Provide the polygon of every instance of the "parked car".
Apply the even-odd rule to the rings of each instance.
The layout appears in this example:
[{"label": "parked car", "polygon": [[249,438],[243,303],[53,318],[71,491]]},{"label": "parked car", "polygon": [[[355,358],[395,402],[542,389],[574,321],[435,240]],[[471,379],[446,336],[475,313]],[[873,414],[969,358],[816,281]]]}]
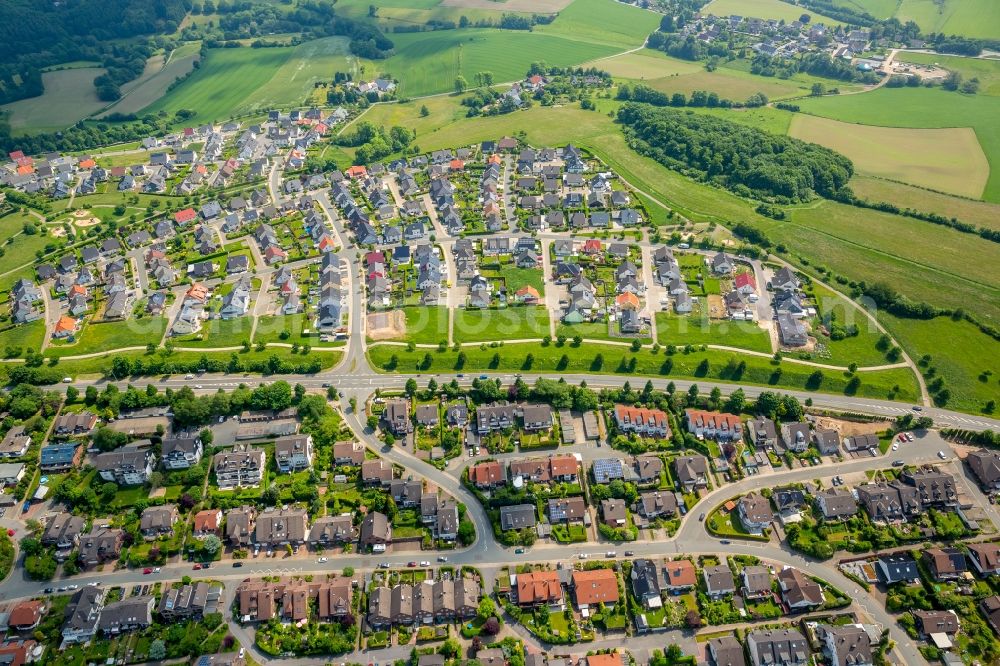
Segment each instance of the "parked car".
[{"label": "parked car", "polygon": [[408,567],[413,568],[417,566],[419,564],[415,561],[409,561],[407,565]]},{"label": "parked car", "polygon": [[232,566],[235,568],[240,568],[243,566],[243,562],[239,561],[237,561],[232,564]]},{"label": "parked car", "polygon": [[938,457],[942,460],[946,460],[947,456],[946,454],[943,450],[938,452]]},{"label": "parked car", "polygon": [[895,460],[892,462],[892,466],[896,467],[900,467],[905,465],[905,462],[902,460]]},{"label": "parked car", "polygon": [[421,561],[420,564],[421,567],[428,567],[432,564],[428,561]]},{"label": "parked car", "polygon": [[525,549],[523,548],[516,548],[514,552],[516,553],[514,554],[523,554],[525,553]]},{"label": "parked car", "polygon": [[624,556],[626,557],[630,557],[634,556],[634,551],[628,550],[624,552]]},{"label": "parked car", "polygon": [[444,556],[438,556],[437,561],[440,562],[446,562],[448,561],[448,557]]},{"label": "parked car", "polygon": [[202,565],[200,563],[196,563],[193,567],[194,568],[192,569],[197,571],[202,569]]},{"label": "parked car", "polygon": [[143,574],[146,575],[152,574],[153,572],[152,568],[146,568],[143,570]]}]

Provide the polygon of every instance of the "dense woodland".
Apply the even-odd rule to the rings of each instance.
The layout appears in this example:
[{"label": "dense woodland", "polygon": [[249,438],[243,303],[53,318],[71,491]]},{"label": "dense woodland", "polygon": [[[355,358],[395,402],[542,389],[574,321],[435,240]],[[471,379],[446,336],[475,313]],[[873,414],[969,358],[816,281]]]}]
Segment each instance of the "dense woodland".
[{"label": "dense woodland", "polygon": [[6,0],[0,3],[0,103],[40,95],[43,91],[41,70],[45,67],[76,60],[99,61],[109,72],[94,82],[102,99],[112,100],[117,98],[119,85],[135,78],[142,72],[150,46],[142,44],[112,45],[108,42],[146,35],[168,34],[175,31],[187,12],[187,0],[150,0],[143,2],[128,0],[70,0],[58,3],[27,0]]},{"label": "dense woodland", "polygon": [[827,148],[745,126],[720,118],[684,111],[654,107],[632,102],[619,109],[617,119],[623,126],[628,143],[636,151],[688,176],[725,186],[741,195],[783,203],[807,201],[816,196],[833,197],[847,184],[853,172],[853,165],[849,159]]}]

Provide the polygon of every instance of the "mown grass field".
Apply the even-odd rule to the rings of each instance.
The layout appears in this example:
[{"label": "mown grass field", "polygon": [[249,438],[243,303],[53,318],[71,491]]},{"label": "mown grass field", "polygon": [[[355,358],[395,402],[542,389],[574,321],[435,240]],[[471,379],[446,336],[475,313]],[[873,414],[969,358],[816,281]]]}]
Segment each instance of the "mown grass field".
[{"label": "mown grass field", "polygon": [[[80,360],[60,360],[58,366],[62,372],[77,379],[104,375],[110,371],[113,358],[118,355],[131,360],[147,357],[145,352],[137,351],[114,355],[108,354]],[[328,369],[339,363],[342,351],[330,351],[312,352],[308,355],[298,354],[293,355],[289,349],[269,348],[262,352],[238,352],[238,357],[244,362],[265,361],[275,356],[281,360],[293,363],[308,363],[314,360],[319,361],[323,369]],[[186,352],[176,351],[169,357],[171,361],[179,363],[194,363],[204,358],[226,362],[230,359],[233,352],[208,352],[194,351]],[[0,378],[6,379],[6,364],[0,364]]]},{"label": "mown grass field", "polygon": [[43,342],[46,328],[44,319],[40,319],[30,323],[8,327],[9,321],[4,324],[5,330],[0,331],[0,352],[9,348],[21,348],[22,354],[29,349],[35,351],[39,350]]},{"label": "mown grass field", "polygon": [[[825,354],[815,354],[813,360],[823,363],[845,366],[855,363],[862,367],[884,365],[889,363],[884,354],[875,347],[881,333],[873,322],[861,311],[859,307],[841,296],[821,285],[813,284],[811,290],[815,300],[819,317],[813,323],[811,334],[825,349]],[[858,328],[858,335],[834,340],[820,329],[820,325],[828,322],[846,327],[854,325]]]},{"label": "mown grass field", "polygon": [[656,320],[657,340],[661,345],[674,345],[678,346],[707,344],[728,346],[767,353],[771,352],[770,335],[753,322],[726,321],[716,321],[696,315],[686,316],[679,316],[672,313],[660,312],[655,315]]},{"label": "mown grass field", "polygon": [[990,174],[990,167],[972,128],[909,129],[850,124],[835,120],[802,114],[793,114],[788,134],[801,140],[826,146],[849,157],[860,172],[971,198],[980,198]]},{"label": "mown grass field", "polygon": [[205,122],[227,118],[244,108],[255,92],[265,85],[288,60],[294,49],[285,47],[255,49],[249,48],[211,50],[204,59],[198,71],[164,97],[143,110],[144,114],[163,111],[171,115],[183,108],[197,112],[193,122]]},{"label": "mown grass field", "polygon": [[84,326],[73,344],[54,344],[46,350],[45,355],[53,357],[75,356],[131,347],[143,347],[150,342],[158,345],[167,327],[168,321],[163,317],[145,317],[140,319],[133,318],[120,322],[106,322],[90,323]]},{"label": "mown grass field", "polygon": [[[498,348],[465,347],[466,361],[463,367],[467,371],[525,371],[527,354],[533,354],[532,372],[616,374],[625,373],[630,375],[713,380],[725,380],[727,366],[745,360],[748,366],[738,381],[748,384],[803,389],[815,368],[786,362],[776,367],[769,359],[718,351],[695,352],[668,356],[662,351],[655,353],[647,349],[633,354],[627,347],[593,342],[577,348],[570,344],[544,346],[538,343],[507,344]],[[453,372],[456,367],[457,352],[430,352],[432,362],[429,368],[421,365],[428,351],[419,348],[412,353],[400,346],[375,344],[368,347],[368,356],[374,368],[384,370],[390,366],[390,358],[397,356],[396,372]],[[898,400],[911,401],[918,396],[915,376],[907,370],[890,370],[860,374],[862,382],[856,394],[880,399],[892,395]],[[843,373],[825,370],[818,391],[829,393],[842,393],[849,379]],[[708,371],[700,372],[699,367],[707,359]],[[599,364],[594,361],[599,354],[603,362]],[[499,364],[493,363],[496,356]]]},{"label": "mown grass field", "polygon": [[858,175],[851,179],[850,186],[857,195],[874,201],[888,201],[900,206],[939,214],[951,217],[976,225],[1000,230],[1000,204],[990,203],[952,196],[900,183],[877,178]]},{"label": "mown grass field", "polygon": [[982,334],[975,326],[965,321],[954,321],[950,318],[940,317],[930,320],[901,319],[885,314],[881,316],[889,330],[905,348],[909,349],[915,361],[925,354],[931,355],[931,365],[945,381],[945,386],[951,391],[951,400],[947,403],[948,408],[980,413],[988,400],[1000,400],[1000,342]]},{"label": "mown grass field", "polygon": [[88,67],[90,68],[74,68],[43,73],[42,78],[45,92],[40,96],[21,100],[0,106],[0,112],[7,112],[13,134],[22,134],[61,130],[99,110],[107,104],[98,99],[93,83],[94,79],[104,73],[104,68]]},{"label": "mown grass field", "polygon": [[[981,38],[997,38],[1000,33],[1000,5],[994,0],[901,0],[898,8],[894,15],[901,23],[911,20],[917,23],[924,32],[939,32]],[[854,0],[863,3],[871,0]]]},{"label": "mown grass field", "polygon": [[159,63],[159,67],[126,86],[123,90],[123,97],[103,113],[96,116],[100,118],[109,113],[136,113],[157,101],[167,93],[167,89],[178,77],[186,75],[192,70],[200,49],[200,42],[191,42],[180,45],[165,58],[161,55],[149,59]]},{"label": "mown grass field", "polygon": [[794,255],[811,257],[815,263],[856,279],[886,282],[915,298],[937,304],[943,307],[973,309],[994,321],[1000,315],[1000,275],[996,271],[980,270],[980,266],[995,265],[1000,258],[1000,246],[970,234],[963,234],[944,227],[874,211],[864,211],[829,201],[806,208],[791,209],[788,221],[766,225],[773,240],[787,244]]},{"label": "mown grass field", "polygon": [[349,56],[348,38],[344,37],[329,37],[321,39],[309,41],[292,48],[287,59],[273,74],[270,79],[254,92],[251,97],[243,101],[243,109],[265,109],[271,106],[304,103],[314,88],[315,83],[321,81],[330,81],[336,71],[352,72],[354,63],[357,59]]},{"label": "mown grass field", "polygon": [[[307,345],[318,348],[323,347],[332,347],[342,343],[321,342],[315,330],[311,329],[312,321],[306,313],[299,313],[290,315],[264,316],[258,318],[257,324],[252,342],[255,344],[260,342]],[[289,337],[282,339],[282,332],[289,332]],[[309,334],[304,333],[309,330]]]},{"label": "mown grass field", "polygon": [[973,127],[991,168],[990,176],[982,196],[987,201],[1000,202],[1000,124],[994,120],[1000,116],[1000,98],[983,95],[968,96],[935,88],[882,88],[869,93],[839,97],[833,96],[804,99],[798,102],[804,112],[846,122],[885,127],[923,128]]},{"label": "mown grass field", "polygon": [[540,339],[549,334],[549,319],[547,311],[543,307],[526,306],[501,309],[475,310],[456,309],[454,313],[454,324],[453,337],[456,342],[483,342],[528,339]]},{"label": "mown grass field", "polygon": [[403,340],[417,344],[437,344],[443,341],[448,342],[448,308],[441,306],[422,306],[420,307],[408,307],[403,310],[406,318],[406,334]]},{"label": "mown grass field", "polygon": [[804,12],[812,17],[812,21],[817,23],[821,22],[828,26],[843,25],[840,22],[807,9],[777,0],[713,0],[700,11],[704,15],[726,16],[733,15],[782,20],[787,22],[796,21]]},{"label": "mown grass field", "polygon": [[642,45],[649,34],[659,26],[660,15],[635,6],[607,0],[575,0],[559,13],[558,17],[550,24],[537,26],[534,31],[544,34],[561,36],[571,40],[597,44],[604,44],[624,49],[631,49]]},{"label": "mown grass field", "polygon": [[396,53],[386,60],[367,64],[368,71],[389,73],[400,81],[400,94],[411,97],[453,91],[456,77],[462,75],[473,86],[476,72],[491,71],[497,83],[522,79],[533,61],[543,61],[552,66],[564,66],[575,65],[620,51],[619,47],[574,40],[557,35],[531,31],[502,31],[491,29],[465,29],[422,33],[394,34],[392,38],[396,45]]},{"label": "mown grass field", "polygon": [[244,341],[250,341],[252,325],[252,318],[247,316],[230,319],[213,319],[203,322],[199,332],[190,336],[171,337],[173,344],[177,347],[217,348],[241,346]]},{"label": "mown grass field", "polygon": [[[40,229],[40,220],[31,215],[16,212],[0,217],[0,247],[4,251],[0,259],[0,286],[6,288],[24,274],[31,276],[34,272],[30,266],[35,257],[36,251],[43,249],[46,244],[61,241],[50,236],[39,233],[27,234],[23,232],[25,224],[33,224]],[[20,271],[9,273],[27,264],[29,265]]]}]

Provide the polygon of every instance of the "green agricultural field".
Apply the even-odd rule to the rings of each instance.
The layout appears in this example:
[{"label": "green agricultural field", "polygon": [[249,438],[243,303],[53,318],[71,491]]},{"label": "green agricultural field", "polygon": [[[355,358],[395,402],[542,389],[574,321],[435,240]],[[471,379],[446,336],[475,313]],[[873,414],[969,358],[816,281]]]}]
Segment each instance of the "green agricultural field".
[{"label": "green agricultural field", "polygon": [[206,122],[227,118],[254,104],[254,94],[272,79],[276,73],[286,64],[294,51],[293,47],[258,48],[214,49],[209,52],[196,72],[167,95],[143,110],[143,113],[157,113],[161,111],[172,114],[181,109],[196,111],[195,122]]},{"label": "green agricultural field", "polygon": [[725,67],[720,67],[714,71],[703,70],[694,73],[645,81],[648,86],[665,93],[679,92],[688,96],[697,90],[717,93],[720,97],[742,102],[757,93],[763,93],[770,99],[780,99],[801,95],[803,91],[791,81],[785,81],[776,78],[762,77],[738,70]]},{"label": "green agricultural field", "polygon": [[0,330],[0,354],[9,348],[21,348],[21,356],[28,350],[38,351],[43,343],[46,330],[44,318],[26,324],[14,325],[4,324],[4,330]]},{"label": "green agricultural field", "polygon": [[543,307],[526,306],[501,309],[475,310],[456,309],[454,313],[454,328],[453,337],[456,342],[483,342],[528,339],[540,339],[550,333],[548,312]]},{"label": "green agricultural field", "polygon": [[[729,374],[742,361],[746,361],[746,369],[738,379],[741,383],[799,389],[803,389],[816,368],[787,362],[775,367],[770,359],[713,350],[668,356],[661,350],[658,354],[646,349],[634,354],[627,347],[593,342],[577,348],[570,344],[544,346],[537,343],[509,344],[496,348],[465,347],[465,371],[524,371],[527,353],[533,355],[532,372],[620,374],[642,376],[714,380],[737,380]],[[373,368],[384,370],[389,367],[392,356],[397,358],[396,372],[451,372],[455,370],[457,354],[450,350],[443,352],[430,352],[431,366],[422,366],[427,351],[420,349],[410,352],[399,346],[374,344],[367,349]],[[896,399],[909,402],[917,398],[919,394],[914,375],[905,369],[861,373],[861,384],[855,394],[875,398],[885,398],[891,395]],[[843,393],[848,380],[844,373],[824,370],[818,391],[830,393]],[[702,362],[708,360],[707,371],[698,370]],[[599,355],[603,362],[599,364],[595,360]],[[565,354],[566,364],[561,363]]]},{"label": "green agricultural field", "polygon": [[73,68],[42,73],[42,78],[45,92],[41,96],[17,101],[0,106],[0,112],[8,112],[11,130],[16,134],[23,134],[48,131],[57,131],[65,128],[103,108],[107,103],[98,99],[93,83],[94,79],[104,73],[103,68]]},{"label": "green agricultural field", "polygon": [[794,114],[788,133],[792,137],[826,146],[849,157],[859,172],[971,198],[980,198],[990,174],[990,166],[973,130],[968,128],[912,129],[881,127],[853,124],[802,114]]},{"label": "green agricultural field", "polygon": [[796,254],[808,251],[808,256],[838,273],[870,281],[883,281],[916,298],[944,307],[964,308],[994,318],[1000,315],[1000,275],[978,269],[1000,260],[1000,246],[974,235],[961,233],[945,227],[875,211],[863,210],[829,201],[815,206],[792,209],[788,220],[771,225],[772,240],[786,243]]},{"label": "green agricultural field", "polygon": [[403,309],[406,320],[406,334],[403,340],[417,344],[437,344],[443,341],[448,342],[448,308],[441,306],[412,306]]},{"label": "green agricultural field", "polygon": [[857,10],[865,11],[870,14],[879,19],[887,19],[893,16],[900,3],[900,0],[835,0],[835,4],[840,5]]},{"label": "green agricultural field", "polygon": [[839,97],[833,96],[804,99],[798,102],[804,112],[846,122],[888,127],[923,128],[972,127],[990,164],[991,172],[982,198],[987,201],[1000,202],[1000,125],[995,119],[1000,116],[1000,98],[983,95],[968,96],[935,88],[881,88],[869,93]]},{"label": "green agricultural field", "polygon": [[696,315],[688,316],[679,316],[671,313],[661,312],[656,314],[657,340],[662,345],[675,345],[679,347],[690,344],[695,345],[708,344],[742,348],[757,352],[771,353],[770,334],[753,322],[727,321],[718,321]]},{"label": "green agricultural field", "polygon": [[171,338],[175,347],[187,347],[210,348],[239,347],[245,341],[250,341],[252,318],[247,316],[225,320],[220,318],[203,322],[200,331],[194,335]]},{"label": "green agricultural field", "polygon": [[958,72],[965,79],[977,78],[980,82],[979,94],[994,96],[1000,96],[1000,61],[988,59],[980,59],[946,55],[934,53],[924,53],[902,52],[896,58],[896,62],[907,62],[928,65],[937,65],[951,71]]},{"label": "green agricultural field", "polygon": [[122,322],[98,322],[85,325],[72,344],[55,343],[46,350],[45,355],[55,357],[76,356],[131,347],[143,347],[150,342],[158,345],[167,327],[168,321],[163,317],[146,317],[142,318],[131,318]]},{"label": "green agricultural field", "polygon": [[608,58],[587,64],[597,66],[615,77],[639,80],[652,80],[675,76],[681,76],[704,71],[703,64],[670,57],[660,51],[649,49],[642,50]]},{"label": "green agricultural field", "polygon": [[[924,32],[938,32],[980,38],[989,38],[996,39],[1000,34],[1000,5],[993,0],[901,0],[899,7],[894,16],[902,23],[912,20],[918,24]],[[864,2],[869,0],[854,0]]]},{"label": "green agricultural field", "polygon": [[703,108],[693,109],[698,112],[719,117],[758,129],[777,134],[787,134],[792,120],[795,115],[791,112],[770,107],[761,107],[759,108],[728,109],[714,108],[716,109]]},{"label": "green agricultural field", "polygon": [[368,64],[369,71],[387,72],[400,81],[400,94],[412,97],[453,91],[456,77],[461,74],[470,84],[474,82],[476,72],[491,71],[497,83],[522,79],[532,62],[543,61],[552,66],[571,66],[621,51],[619,47],[574,40],[561,36],[534,31],[501,31],[486,29],[464,29],[421,33],[395,34],[391,36],[396,45],[396,54],[384,61]]},{"label": "green agricultural field", "polygon": [[143,76],[123,88],[123,97],[112,105],[107,111],[97,116],[99,119],[108,113],[120,113],[125,114],[136,113],[157,101],[166,94],[169,86],[179,77],[185,76],[192,70],[200,49],[200,42],[191,42],[180,45],[165,58],[161,55],[151,57]]},{"label": "green agricultural field", "polygon": [[630,49],[643,45],[649,34],[659,26],[660,15],[632,5],[604,0],[575,0],[567,7],[560,11],[556,20],[549,24],[536,26],[535,32],[560,36],[576,41],[595,44],[604,44],[623,49]]},{"label": "green agricultural field", "polygon": [[859,175],[851,179],[850,185],[856,195],[874,201],[887,201],[902,207],[949,216],[974,225],[994,229],[1000,229],[1000,204],[996,204],[957,197],[887,180]]},{"label": "green agricultural field", "polygon": [[894,337],[908,350],[916,362],[925,354],[932,356],[930,366],[934,368],[936,376],[943,378],[945,387],[952,393],[947,408],[980,413],[987,401],[1000,399],[1000,342],[986,335],[973,325],[964,321],[954,321],[949,318],[941,317],[930,320],[901,319],[883,312],[881,318]]},{"label": "green agricultural field", "polygon": [[769,19],[785,20],[787,22],[796,21],[803,13],[808,14],[812,17],[813,22],[821,22],[829,26],[843,25],[840,22],[807,9],[777,0],[714,0],[701,9],[701,14],[706,15],[725,16],[736,15]]},{"label": "green agricultural field", "polygon": [[273,75],[268,81],[254,92],[251,98],[244,101],[241,107],[256,110],[281,105],[302,104],[309,96],[316,82],[332,80],[334,71],[354,72],[353,64],[357,59],[349,56],[348,37],[329,37],[306,42],[294,48],[286,61]]}]

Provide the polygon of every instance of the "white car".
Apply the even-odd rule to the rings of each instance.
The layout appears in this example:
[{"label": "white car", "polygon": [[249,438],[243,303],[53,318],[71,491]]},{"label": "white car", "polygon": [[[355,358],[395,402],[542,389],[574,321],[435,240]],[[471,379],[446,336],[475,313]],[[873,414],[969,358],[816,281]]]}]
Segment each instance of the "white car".
[{"label": "white car", "polygon": [[186,375],[185,376],[185,380],[189,380],[194,379],[194,375],[192,374],[188,374]]},{"label": "white car", "polygon": [[577,557],[581,560],[585,560],[588,558],[588,554],[584,553],[580,553]]},{"label": "white car", "polygon": [[944,451],[939,451],[937,455],[941,460],[945,460],[947,457]]},{"label": "white car", "polygon": [[430,561],[421,561],[420,564],[420,566],[424,567],[428,567],[431,565]]},{"label": "white car", "polygon": [[897,442],[895,443],[893,443],[891,448],[894,452],[895,451],[899,449],[899,443]]},{"label": "white car", "polygon": [[73,382],[72,377],[67,376],[62,379],[63,383],[68,383],[66,384]]},{"label": "white car", "polygon": [[321,557],[316,561],[319,563],[326,563],[328,560],[328,558],[326,557]]}]

